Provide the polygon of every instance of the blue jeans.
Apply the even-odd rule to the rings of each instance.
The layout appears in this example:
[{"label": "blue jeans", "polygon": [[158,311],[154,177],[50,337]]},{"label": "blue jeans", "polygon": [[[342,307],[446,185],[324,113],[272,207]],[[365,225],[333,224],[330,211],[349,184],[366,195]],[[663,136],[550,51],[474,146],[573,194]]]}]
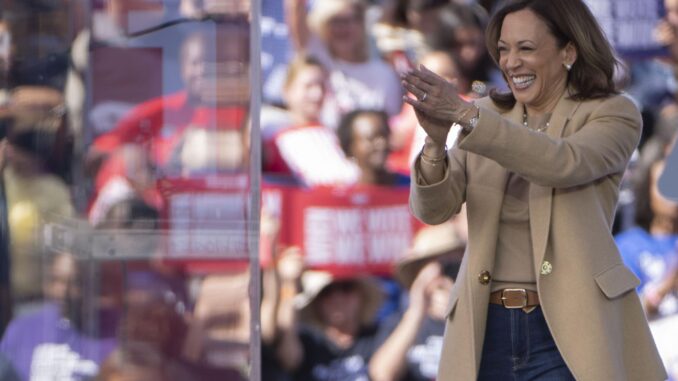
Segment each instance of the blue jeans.
[{"label": "blue jeans", "polygon": [[530,380],[549,381],[570,381],[574,379],[558,350],[548,328],[540,306],[528,314],[520,309],[507,309],[500,305],[490,304],[489,308],[478,381],[526,381]]}]

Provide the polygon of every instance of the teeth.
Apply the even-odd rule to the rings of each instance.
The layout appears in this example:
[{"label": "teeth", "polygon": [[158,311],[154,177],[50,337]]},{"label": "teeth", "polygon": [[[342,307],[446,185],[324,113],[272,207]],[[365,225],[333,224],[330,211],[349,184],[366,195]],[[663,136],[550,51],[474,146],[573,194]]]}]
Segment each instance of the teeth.
[{"label": "teeth", "polygon": [[521,76],[515,76],[511,77],[514,84],[519,87],[526,87],[530,85],[535,78],[535,76],[533,75],[525,75]]},{"label": "teeth", "polygon": [[527,75],[525,76],[516,76],[512,77],[514,83],[519,84],[521,84],[529,81],[535,78],[531,75]]}]

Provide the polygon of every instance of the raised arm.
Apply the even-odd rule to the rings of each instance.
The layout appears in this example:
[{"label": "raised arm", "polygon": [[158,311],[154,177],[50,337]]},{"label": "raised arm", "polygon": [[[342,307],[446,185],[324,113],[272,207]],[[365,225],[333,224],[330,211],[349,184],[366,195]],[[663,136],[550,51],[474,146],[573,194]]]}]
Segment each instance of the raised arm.
[{"label": "raised arm", "polygon": [[300,52],[305,52],[307,47],[310,35],[310,32],[307,21],[307,0],[284,0],[284,8],[286,24],[287,24],[291,40],[293,44],[295,51]]},{"label": "raised arm", "polygon": [[397,326],[372,357],[368,363],[370,379],[374,381],[394,381],[402,379],[406,371],[406,354],[415,341],[427,312],[430,301],[430,288],[434,280],[441,275],[441,267],[436,263],[431,263],[423,268],[419,273],[411,286],[409,294],[410,300],[408,308]]},{"label": "raised arm", "polygon": [[303,347],[299,336],[297,322],[297,313],[293,302],[298,290],[298,283],[303,270],[303,260],[299,247],[289,247],[282,253],[276,267],[278,272],[280,284],[279,289],[279,298],[276,326],[276,331],[277,335],[275,352],[278,360],[283,368],[288,371],[293,371],[299,367],[303,361],[304,353]]},{"label": "raised arm", "polygon": [[619,95],[602,101],[584,120],[583,116],[568,123],[581,123],[581,126],[572,126],[577,130],[563,138],[555,138],[543,133],[536,133],[510,122],[491,110],[481,109],[479,122],[474,130],[459,143],[460,148],[483,156],[493,160],[509,170],[518,173],[532,183],[557,188],[565,188],[585,184],[615,173],[623,172],[640,137],[642,125],[640,114],[634,104],[626,97]]}]

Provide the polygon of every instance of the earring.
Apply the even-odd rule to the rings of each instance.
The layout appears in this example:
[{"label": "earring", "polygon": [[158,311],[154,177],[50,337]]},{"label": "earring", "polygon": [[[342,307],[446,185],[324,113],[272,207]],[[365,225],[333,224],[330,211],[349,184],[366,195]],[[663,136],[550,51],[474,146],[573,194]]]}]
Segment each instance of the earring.
[{"label": "earring", "polygon": [[568,72],[571,70],[572,66],[572,64],[564,63],[563,64],[564,66]]}]

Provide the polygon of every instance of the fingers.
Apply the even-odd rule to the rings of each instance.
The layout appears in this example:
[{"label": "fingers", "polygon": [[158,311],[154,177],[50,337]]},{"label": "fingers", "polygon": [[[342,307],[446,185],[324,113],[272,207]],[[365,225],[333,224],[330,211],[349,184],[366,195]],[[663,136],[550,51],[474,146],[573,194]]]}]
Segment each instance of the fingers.
[{"label": "fingers", "polygon": [[426,93],[426,97],[430,96],[425,90],[411,84],[407,82],[403,81],[402,84],[403,86],[406,90],[417,98],[417,100],[422,100]]},{"label": "fingers", "polygon": [[406,73],[401,76],[403,85],[408,84],[429,93],[434,90],[436,86],[425,81],[420,77],[418,73],[421,73],[417,69],[413,69]]},{"label": "fingers", "polygon": [[427,68],[422,64],[420,64],[420,70],[418,71],[419,75],[419,79],[420,78],[425,82],[429,84],[434,85],[438,84],[442,82],[446,82],[446,80],[439,76],[435,73]]},{"label": "fingers", "polygon": [[409,104],[415,108],[415,110],[420,110],[425,112],[429,110],[425,103],[416,98],[413,98],[407,95],[406,95],[404,96],[403,97],[403,101]]}]

